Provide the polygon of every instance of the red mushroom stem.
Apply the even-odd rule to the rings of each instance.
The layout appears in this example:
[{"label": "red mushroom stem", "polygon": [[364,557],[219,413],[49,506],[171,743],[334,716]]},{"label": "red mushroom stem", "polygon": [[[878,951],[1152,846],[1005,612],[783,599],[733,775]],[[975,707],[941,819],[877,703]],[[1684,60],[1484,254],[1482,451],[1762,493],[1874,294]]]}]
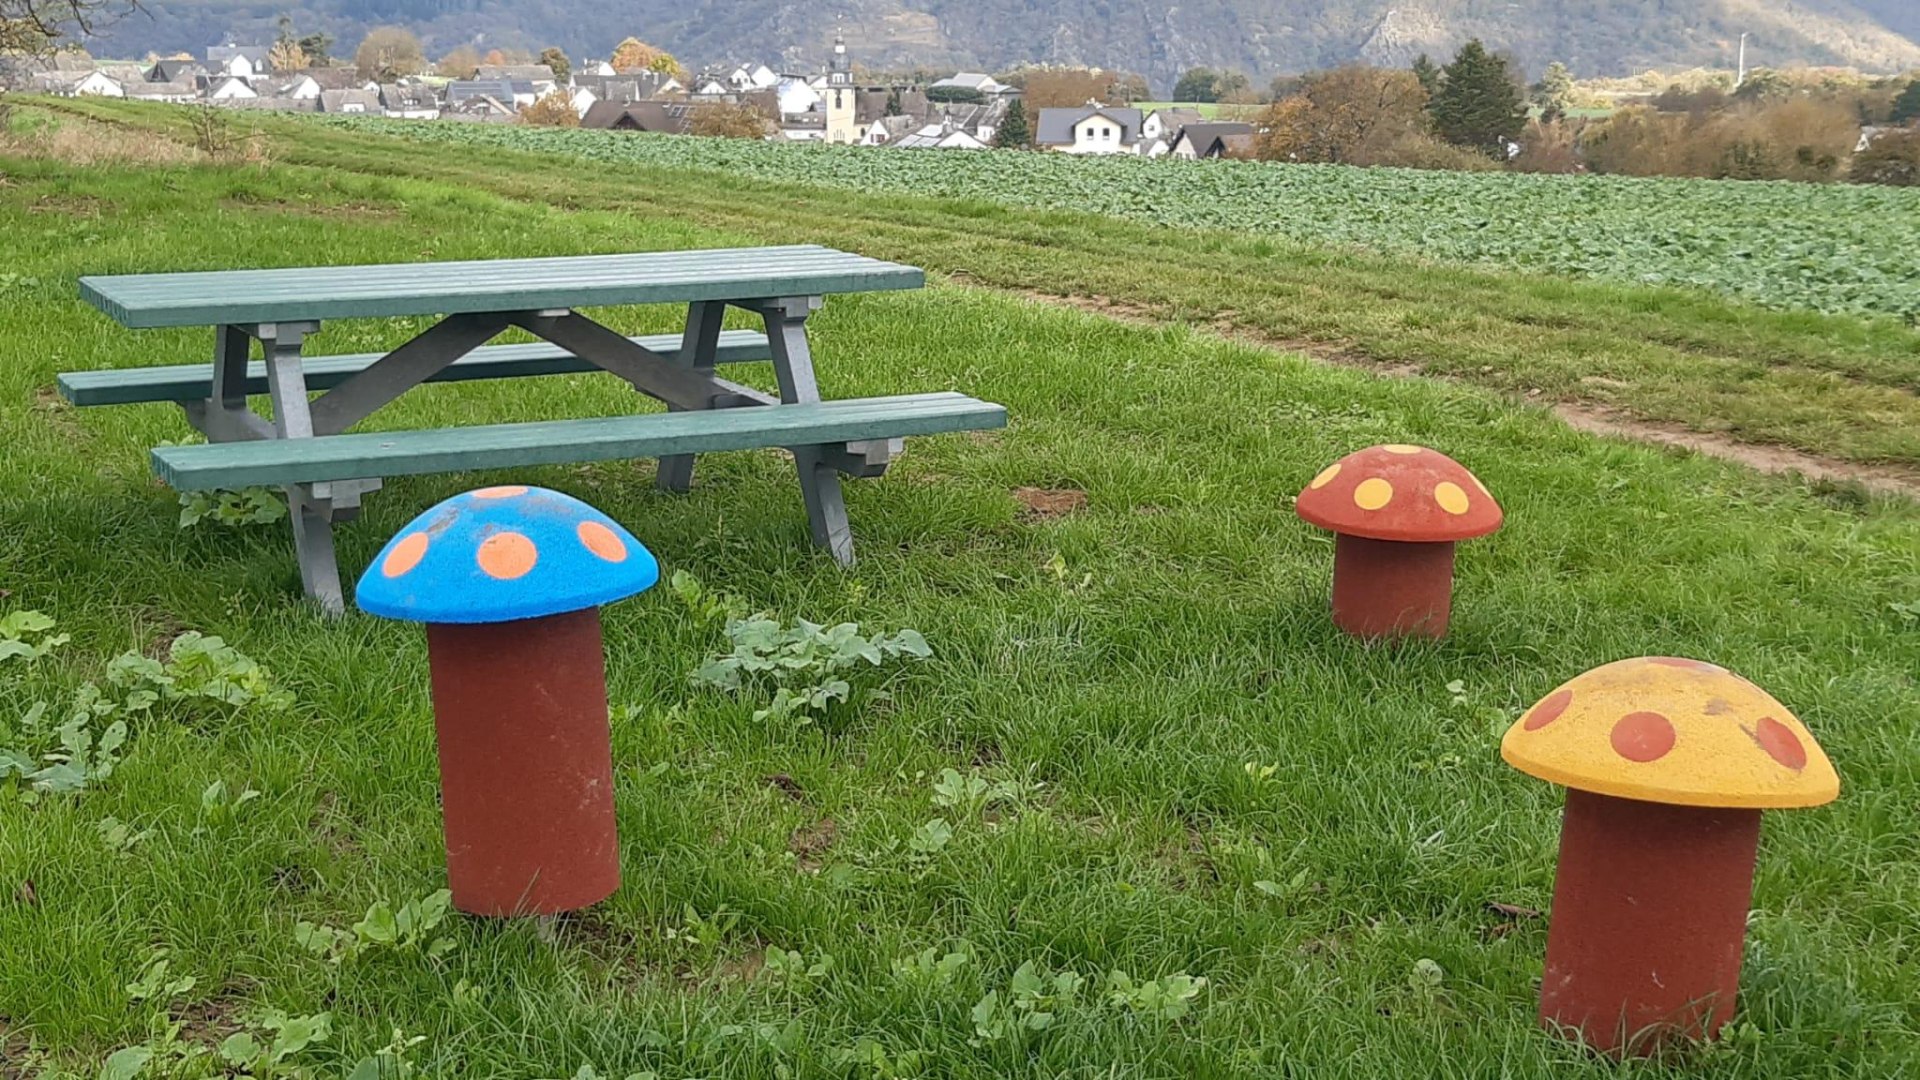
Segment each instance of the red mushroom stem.
[{"label": "red mushroom stem", "polygon": [[597,607],[539,618],[483,624],[427,624],[450,888],[455,907],[470,914],[494,916],[554,914],[586,907],[611,895],[620,883],[602,633]]},{"label": "red mushroom stem", "polygon": [[1606,1053],[1652,1054],[1674,1038],[1711,1039],[1734,1013],[1762,812],[1754,809],[1693,807],[1632,800],[1572,789],[1568,790],[1540,1002],[1543,1024],[1576,1030],[1590,1047]]},{"label": "red mushroom stem", "polygon": [[1376,637],[1410,635],[1445,636],[1449,622],[1455,547],[1453,542],[1403,542],[1376,540],[1343,533],[1336,535],[1332,598],[1333,620],[1340,629],[1355,636]]}]

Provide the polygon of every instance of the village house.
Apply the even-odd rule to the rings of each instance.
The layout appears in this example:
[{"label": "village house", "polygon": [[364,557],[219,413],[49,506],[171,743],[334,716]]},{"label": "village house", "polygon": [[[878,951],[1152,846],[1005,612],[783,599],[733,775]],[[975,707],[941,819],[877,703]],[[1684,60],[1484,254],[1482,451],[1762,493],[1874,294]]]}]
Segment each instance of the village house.
[{"label": "village house", "polygon": [[209,74],[229,76],[249,81],[266,76],[271,71],[268,59],[269,49],[264,46],[239,46],[230,42],[206,49],[206,68]]},{"label": "village house", "polygon": [[1251,149],[1254,130],[1249,122],[1192,122],[1183,126],[1172,143],[1168,153],[1173,157],[1191,160],[1229,156]]},{"label": "village house", "polygon": [[303,101],[317,100],[322,92],[322,88],[317,80],[303,72],[294,75],[274,89],[274,96]]},{"label": "village house", "polygon": [[1136,154],[1141,152],[1143,115],[1140,109],[1106,106],[1091,102],[1084,107],[1040,108],[1034,141],[1036,145],[1065,153],[1080,154]]},{"label": "village house", "polygon": [[389,119],[434,120],[441,116],[441,103],[433,87],[424,83],[407,82],[380,85],[377,92],[382,113]]},{"label": "village house", "polygon": [[685,134],[689,127],[692,105],[654,101],[641,101],[630,103],[600,102],[589,108],[581,120],[582,128],[674,134]]},{"label": "village house", "polygon": [[[530,81],[503,79],[450,80],[443,88],[444,98],[448,106],[457,105],[474,98],[488,97],[517,109],[531,105],[543,94],[536,83]],[[549,72],[548,89],[552,88],[551,73]]]},{"label": "village house", "polygon": [[944,90],[956,90],[979,95],[984,98],[1017,93],[1015,88],[1001,83],[984,73],[961,72],[953,76],[936,81],[926,88],[936,97],[941,96],[936,92]]},{"label": "village house", "polygon": [[319,99],[319,112],[331,114],[350,115],[354,114],[383,115],[380,97],[377,92],[363,89],[323,90]]},{"label": "village house", "polygon": [[80,72],[60,70],[34,73],[31,77],[30,88],[36,92],[66,97],[96,96],[117,98],[126,96],[124,84],[99,69]]}]

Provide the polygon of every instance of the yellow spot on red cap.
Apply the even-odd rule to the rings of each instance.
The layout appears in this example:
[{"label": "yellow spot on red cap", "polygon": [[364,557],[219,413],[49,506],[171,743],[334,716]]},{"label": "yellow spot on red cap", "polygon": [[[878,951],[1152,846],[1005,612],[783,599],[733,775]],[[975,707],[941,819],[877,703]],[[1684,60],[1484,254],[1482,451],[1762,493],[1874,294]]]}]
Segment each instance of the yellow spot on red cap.
[{"label": "yellow spot on red cap", "polygon": [[1465,491],[1454,483],[1443,481],[1436,485],[1434,492],[1435,501],[1446,512],[1455,516],[1467,513],[1469,509],[1469,499]]},{"label": "yellow spot on red cap", "polygon": [[1565,713],[1574,698],[1570,689],[1561,689],[1538,703],[1527,715],[1522,725],[1524,730],[1535,731],[1552,723]]},{"label": "yellow spot on red cap", "polygon": [[1762,717],[1750,734],[1754,740],[1767,754],[1784,767],[1797,771],[1804,769],[1808,761],[1808,754],[1800,739],[1785,725],[1771,717]]},{"label": "yellow spot on red cap", "polygon": [[1644,711],[1626,714],[1616,722],[1610,733],[1610,742],[1615,752],[1628,760],[1642,763],[1657,760],[1671,750],[1676,740],[1676,734],[1671,722],[1666,716],[1656,712]]},{"label": "yellow spot on red cap", "polygon": [[1374,477],[1363,481],[1356,487],[1353,496],[1355,504],[1365,510],[1377,510],[1387,505],[1393,497],[1394,493],[1392,486],[1387,480],[1378,477]]},{"label": "yellow spot on red cap", "polygon": [[472,493],[475,499],[501,499],[515,497],[527,493],[528,487],[524,485],[506,485],[485,488],[477,490]]},{"label": "yellow spot on red cap", "polygon": [[1380,448],[1386,452],[1405,455],[1418,454],[1424,448],[1407,444],[1386,444]]},{"label": "yellow spot on red cap", "polygon": [[479,546],[476,553],[476,560],[480,568],[489,576],[501,580],[518,579],[532,570],[538,559],[538,551],[532,540],[519,532],[503,531],[487,537]]},{"label": "yellow spot on red cap", "polygon": [[595,521],[582,521],[577,527],[576,532],[581,542],[591,553],[608,562],[619,563],[627,558],[627,547],[617,534],[605,525]]},{"label": "yellow spot on red cap", "polygon": [[420,563],[429,546],[429,535],[425,532],[414,532],[403,537],[393,545],[381,563],[381,573],[388,578],[396,578],[409,572]]},{"label": "yellow spot on red cap", "polygon": [[1339,474],[1342,468],[1341,464],[1334,463],[1323,470],[1314,477],[1308,486],[1312,489],[1318,489],[1330,482]]}]

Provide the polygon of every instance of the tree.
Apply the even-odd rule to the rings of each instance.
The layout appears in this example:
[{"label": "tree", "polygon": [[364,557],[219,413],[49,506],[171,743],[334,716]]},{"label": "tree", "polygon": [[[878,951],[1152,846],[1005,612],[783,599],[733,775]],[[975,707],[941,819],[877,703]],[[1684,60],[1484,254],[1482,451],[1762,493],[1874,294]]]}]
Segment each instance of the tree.
[{"label": "tree", "polygon": [[1563,62],[1555,61],[1547,66],[1540,81],[1532,88],[1533,101],[1542,111],[1544,117],[1550,122],[1564,116],[1573,103],[1574,91],[1574,81],[1568,68]]},{"label": "tree", "polygon": [[1411,69],[1430,99],[1437,96],[1444,80],[1444,75],[1440,67],[1434,63],[1426,53],[1421,53],[1413,63]]},{"label": "tree", "polygon": [[272,70],[276,72],[290,72],[304,70],[310,65],[304,52],[294,40],[284,39],[277,40],[270,48],[267,59]]},{"label": "tree", "polygon": [[427,65],[419,39],[402,26],[378,26],[369,31],[356,50],[355,61],[359,75],[363,78],[387,82],[418,74],[426,69]]},{"label": "tree", "polygon": [[616,46],[610,59],[610,64],[618,71],[641,70],[652,70],[651,63],[658,57],[663,55],[662,51],[629,35]]},{"label": "tree", "polygon": [[130,0],[0,0],[0,54],[38,55],[52,52],[60,39],[90,36],[99,20],[132,10],[136,5]]},{"label": "tree", "polygon": [[1916,78],[1908,83],[1902,92],[1894,99],[1890,118],[1894,124],[1904,124],[1920,121],[1920,78]]},{"label": "tree", "polygon": [[670,53],[659,50],[645,66],[647,70],[666,75],[684,84],[688,81],[689,76],[683,65]]},{"label": "tree", "polygon": [[1029,109],[1084,106],[1088,101],[1105,102],[1111,95],[1113,80],[1106,74],[1092,69],[1076,68],[1034,70],[1026,74],[1024,96]]},{"label": "tree", "polygon": [[1873,183],[1897,186],[1920,187],[1920,131],[1883,133],[1873,140],[1867,149],[1854,156],[1851,165],[1849,178],[1856,183]]},{"label": "tree", "polygon": [[883,112],[883,116],[897,116],[902,115],[904,111],[899,88],[894,86],[889,92]]},{"label": "tree", "polygon": [[993,143],[995,147],[1010,149],[1025,149],[1030,145],[1032,137],[1023,100],[1015,99],[1010,104],[995,132]]},{"label": "tree", "polygon": [[1184,72],[1176,82],[1172,92],[1173,100],[1177,102],[1191,102],[1210,103],[1218,100],[1220,73],[1205,67],[1195,67]]},{"label": "tree", "polygon": [[307,59],[310,66],[322,67],[329,66],[333,60],[330,51],[335,39],[325,33],[318,32],[301,37],[296,43]]},{"label": "tree", "polygon": [[1308,76],[1301,93],[1269,106],[1255,125],[1254,156],[1270,160],[1382,164],[1396,145],[1422,133],[1427,94],[1411,71],[1377,68],[1356,64]]},{"label": "tree", "polygon": [[530,125],[565,127],[578,127],[581,119],[568,94],[563,90],[556,88],[522,109],[520,113],[521,122]]},{"label": "tree", "polygon": [[689,121],[688,133],[697,136],[722,137],[746,139],[765,139],[772,125],[766,118],[749,105],[720,102],[700,104],[693,111]]},{"label": "tree", "polygon": [[571,71],[570,61],[562,49],[555,47],[549,47],[542,50],[539,56],[539,61],[551,70],[557,82],[564,84],[570,81]]},{"label": "tree", "polygon": [[481,62],[481,58],[477,50],[470,45],[462,44],[451,50],[439,60],[435,66],[438,74],[451,79],[464,80],[473,79]]},{"label": "tree", "polygon": [[1444,82],[1430,109],[1436,131],[1447,141],[1498,157],[1506,156],[1506,143],[1516,139],[1524,128],[1527,115],[1520,88],[1514,82],[1507,62],[1489,53],[1478,39],[1471,39],[1444,70]]}]

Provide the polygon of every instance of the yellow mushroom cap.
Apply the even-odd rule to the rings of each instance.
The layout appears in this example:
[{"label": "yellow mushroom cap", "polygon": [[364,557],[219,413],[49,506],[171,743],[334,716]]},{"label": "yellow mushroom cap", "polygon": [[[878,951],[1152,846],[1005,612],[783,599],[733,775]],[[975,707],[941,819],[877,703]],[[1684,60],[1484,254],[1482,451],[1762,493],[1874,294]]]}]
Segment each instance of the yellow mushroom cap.
[{"label": "yellow mushroom cap", "polygon": [[1643,657],[1606,664],[1572,679],[1538,702],[1509,729],[1501,744],[1502,757],[1515,768],[1542,779],[1598,794],[1678,805],[1759,809],[1816,806],[1837,798],[1840,783],[1833,766],[1805,726],[1769,694],[1729,670],[1701,661],[1670,657]]}]

